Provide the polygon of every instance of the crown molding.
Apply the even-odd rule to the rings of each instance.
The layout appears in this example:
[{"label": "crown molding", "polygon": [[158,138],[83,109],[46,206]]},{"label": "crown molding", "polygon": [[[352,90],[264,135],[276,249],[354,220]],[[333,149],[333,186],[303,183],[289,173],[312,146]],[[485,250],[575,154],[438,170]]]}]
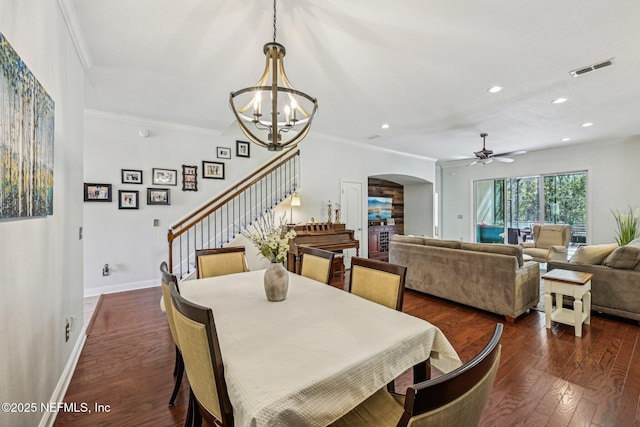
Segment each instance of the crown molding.
[{"label": "crown molding", "polygon": [[76,11],[75,7],[72,0],[58,0],[58,4],[62,14],[78,56],[82,65],[85,70],[89,70],[93,65],[90,53],[89,53],[81,27]]}]

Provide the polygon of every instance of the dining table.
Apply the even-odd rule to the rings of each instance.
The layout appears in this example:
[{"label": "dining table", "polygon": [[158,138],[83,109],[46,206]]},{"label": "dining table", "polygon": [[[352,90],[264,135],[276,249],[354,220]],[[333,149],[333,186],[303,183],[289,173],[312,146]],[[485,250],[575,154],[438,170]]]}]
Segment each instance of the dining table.
[{"label": "dining table", "polygon": [[180,282],[180,294],[188,300],[212,309],[223,361],[225,379],[236,426],[325,426],[338,419],[407,370],[426,361],[442,372],[448,372],[462,365],[457,353],[439,328],[422,319],[386,307],[320,282],[289,272],[288,292],[285,301],[271,302],[266,299],[263,278],[265,269]]}]

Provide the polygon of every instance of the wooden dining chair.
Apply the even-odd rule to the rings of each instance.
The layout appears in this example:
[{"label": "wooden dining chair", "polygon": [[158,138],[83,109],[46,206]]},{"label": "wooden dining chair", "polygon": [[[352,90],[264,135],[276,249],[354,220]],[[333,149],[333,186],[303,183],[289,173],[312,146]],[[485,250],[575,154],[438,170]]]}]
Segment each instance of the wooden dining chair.
[{"label": "wooden dining chair", "polygon": [[190,386],[190,402],[185,425],[201,426],[203,417],[209,426],[221,426],[230,427],[234,426],[233,410],[230,402],[225,379],[223,362],[212,310],[208,308],[192,303],[180,296],[174,284],[170,285],[171,300],[174,310],[174,321]]},{"label": "wooden dining chair", "polygon": [[335,255],[333,252],[311,247],[302,247],[301,251],[302,257],[300,271],[301,275],[323,283],[328,285],[333,273],[333,260]]},{"label": "wooden dining chair", "polygon": [[500,359],[501,347],[499,343],[504,325],[498,324],[490,341],[478,355],[458,369],[438,377],[409,387],[405,396],[389,393],[384,387],[330,426],[334,427],[397,426],[425,427],[458,426],[472,427],[480,424],[481,417],[492,389]]},{"label": "wooden dining chair", "polygon": [[162,262],[160,266],[161,276],[161,285],[165,310],[170,331],[172,337],[175,345],[175,359],[173,375],[175,378],[174,388],[169,403],[169,407],[174,405],[180,388],[182,379],[184,372],[184,365],[175,328],[173,312],[173,307],[171,303],[170,284],[174,283],[177,290],[178,282],[176,276],[172,274],[168,271],[168,266],[166,262]]},{"label": "wooden dining chair", "polygon": [[350,278],[347,290],[351,293],[396,310],[400,311],[402,310],[406,273],[406,267],[382,261],[362,258],[358,257],[352,257],[351,261]]},{"label": "wooden dining chair", "polygon": [[245,251],[245,247],[230,247],[203,249],[196,250],[196,259],[197,279],[203,278],[219,276],[223,275],[249,271]]}]

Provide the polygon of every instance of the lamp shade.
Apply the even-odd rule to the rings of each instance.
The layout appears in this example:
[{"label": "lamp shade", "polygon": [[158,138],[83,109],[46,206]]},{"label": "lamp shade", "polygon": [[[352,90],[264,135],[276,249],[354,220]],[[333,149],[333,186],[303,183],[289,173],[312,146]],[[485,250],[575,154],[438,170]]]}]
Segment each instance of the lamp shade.
[{"label": "lamp shade", "polygon": [[290,206],[294,206],[297,207],[301,206],[300,196],[294,195],[291,197],[291,201]]}]

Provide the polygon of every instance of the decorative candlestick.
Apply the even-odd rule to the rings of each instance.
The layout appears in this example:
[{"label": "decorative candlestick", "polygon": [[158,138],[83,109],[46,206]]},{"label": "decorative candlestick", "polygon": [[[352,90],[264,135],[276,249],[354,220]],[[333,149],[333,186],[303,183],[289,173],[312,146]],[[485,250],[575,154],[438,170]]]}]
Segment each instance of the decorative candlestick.
[{"label": "decorative candlestick", "polygon": [[328,215],[327,224],[331,224],[332,222],[332,205],[330,200],[328,200],[327,203],[328,211]]},{"label": "decorative candlestick", "polygon": [[340,224],[340,204],[336,203],[335,208],[335,224]]}]

